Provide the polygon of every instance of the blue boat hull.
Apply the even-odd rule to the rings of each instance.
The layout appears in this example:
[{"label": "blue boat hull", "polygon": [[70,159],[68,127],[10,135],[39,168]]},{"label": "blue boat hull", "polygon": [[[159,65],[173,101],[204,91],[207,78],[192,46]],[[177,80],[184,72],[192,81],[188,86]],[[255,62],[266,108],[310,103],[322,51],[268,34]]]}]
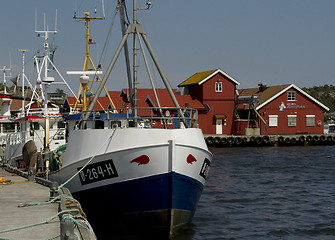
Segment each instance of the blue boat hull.
[{"label": "blue boat hull", "polygon": [[118,183],[73,193],[74,197],[80,202],[87,215],[90,222],[98,235],[106,230],[111,234],[125,230],[138,233],[165,234],[171,236],[183,226],[191,221],[193,217],[201,194],[203,190],[203,185],[199,181],[183,175],[172,172],[164,174]]}]

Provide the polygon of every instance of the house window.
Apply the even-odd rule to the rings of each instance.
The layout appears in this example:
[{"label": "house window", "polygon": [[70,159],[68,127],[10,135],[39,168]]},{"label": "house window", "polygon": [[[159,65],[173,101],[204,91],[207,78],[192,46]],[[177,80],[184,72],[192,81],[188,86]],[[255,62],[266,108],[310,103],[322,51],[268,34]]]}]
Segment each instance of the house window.
[{"label": "house window", "polygon": [[278,115],[269,115],[269,127],[277,127],[278,125]]},{"label": "house window", "polygon": [[295,127],[296,125],[296,115],[289,115],[287,116],[288,122],[288,126],[291,127]]},{"label": "house window", "polygon": [[315,126],[315,115],[306,115],[306,126]]},{"label": "house window", "polygon": [[222,82],[216,82],[215,85],[215,91],[218,92],[222,92]]},{"label": "house window", "polygon": [[288,101],[295,101],[296,99],[295,92],[291,92],[293,91],[287,93],[289,94],[287,95],[288,97]]}]

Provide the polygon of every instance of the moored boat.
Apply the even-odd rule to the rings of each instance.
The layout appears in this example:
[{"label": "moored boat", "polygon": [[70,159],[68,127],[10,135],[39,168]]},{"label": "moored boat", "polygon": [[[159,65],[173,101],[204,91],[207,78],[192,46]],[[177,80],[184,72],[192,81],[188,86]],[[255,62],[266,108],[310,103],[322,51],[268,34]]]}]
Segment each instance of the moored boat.
[{"label": "moored boat", "polygon": [[[133,1],[134,22],[125,29],[123,37],[87,110],[80,114],[70,114],[67,119],[69,136],[66,150],[62,164],[58,170],[50,173],[49,178],[70,189],[71,193],[80,201],[98,235],[105,229],[112,235],[111,229],[116,230],[130,231],[162,234],[162,239],[172,237],[176,231],[192,220],[207,177],[212,155],[207,148],[202,132],[198,127],[196,110],[180,107],[172,90],[152,50],[142,27],[137,21],[137,0]],[[135,42],[139,42],[144,56],[143,46],[140,37],[142,37],[174,104],[173,108],[165,109],[160,106],[158,98],[156,100],[158,106],[150,109],[151,114],[145,116],[141,115],[136,103],[137,75],[137,46]],[[133,62],[133,81],[129,81],[129,98],[130,108],[116,109],[109,109],[102,113],[93,111],[94,104],[98,101],[99,96],[122,49],[124,49],[128,60],[127,39],[130,34],[134,35]],[[119,1],[119,6],[121,17],[121,24],[125,27],[124,17],[125,1]],[[174,128],[167,128],[165,123],[168,118],[176,123]],[[164,128],[155,128],[157,120],[163,124]],[[148,9],[152,3],[148,1]]]}]

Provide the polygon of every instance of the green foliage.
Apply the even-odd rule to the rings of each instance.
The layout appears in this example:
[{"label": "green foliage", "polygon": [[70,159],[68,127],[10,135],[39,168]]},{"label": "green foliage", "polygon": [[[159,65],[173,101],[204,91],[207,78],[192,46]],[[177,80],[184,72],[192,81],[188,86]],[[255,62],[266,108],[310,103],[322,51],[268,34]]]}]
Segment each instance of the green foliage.
[{"label": "green foliage", "polygon": [[330,109],[328,113],[325,113],[324,118],[325,122],[329,121],[329,119],[334,118],[335,106],[335,86],[325,84],[327,85],[321,86],[315,86],[311,88],[302,88],[303,92],[304,91],[313,97],[326,106]]}]

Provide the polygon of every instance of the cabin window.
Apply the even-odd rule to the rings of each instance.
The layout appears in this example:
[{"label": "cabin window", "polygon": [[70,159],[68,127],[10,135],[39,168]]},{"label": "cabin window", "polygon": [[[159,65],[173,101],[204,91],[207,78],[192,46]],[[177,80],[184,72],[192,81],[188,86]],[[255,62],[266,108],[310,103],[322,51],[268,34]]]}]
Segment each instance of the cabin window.
[{"label": "cabin window", "polygon": [[288,122],[288,126],[291,127],[295,127],[296,125],[296,117],[298,116],[294,115],[289,115],[287,116]]},{"label": "cabin window", "polygon": [[315,115],[306,115],[306,126],[315,126]]},{"label": "cabin window", "polygon": [[215,85],[215,91],[218,92],[222,92],[222,82],[216,82]]},{"label": "cabin window", "polygon": [[110,124],[111,122],[111,127],[112,129],[116,128],[121,127],[121,121],[111,121]]},{"label": "cabin window", "polygon": [[269,127],[277,127],[278,125],[278,115],[269,115]]},{"label": "cabin window", "polygon": [[173,124],[173,118],[168,118],[168,124],[171,125]]},{"label": "cabin window", "polygon": [[100,120],[96,120],[95,123],[95,129],[104,129],[104,121]]},{"label": "cabin window", "polygon": [[288,101],[295,101],[296,99],[296,97],[295,92],[292,91],[287,93],[288,95],[287,94],[288,98]]}]

